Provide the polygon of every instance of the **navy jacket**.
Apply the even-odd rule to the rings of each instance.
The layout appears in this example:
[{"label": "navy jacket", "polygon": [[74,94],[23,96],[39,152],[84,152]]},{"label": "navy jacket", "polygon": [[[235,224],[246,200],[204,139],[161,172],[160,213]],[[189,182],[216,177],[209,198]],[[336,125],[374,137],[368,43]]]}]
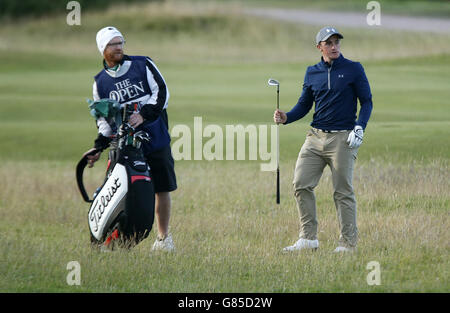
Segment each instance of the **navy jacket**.
[{"label": "navy jacket", "polygon": [[[319,129],[328,130],[351,130],[357,125],[361,125],[365,130],[372,110],[372,97],[369,84],[363,68],[361,64],[344,58],[342,53],[339,58],[333,61],[331,66],[323,60],[315,65],[308,67],[305,75],[302,93],[296,105],[287,114],[287,120],[285,124],[293,122],[305,116],[310,110],[315,101],[315,110],[311,126]],[[358,120],[356,120],[357,106],[357,98],[359,99],[361,107]]]}]

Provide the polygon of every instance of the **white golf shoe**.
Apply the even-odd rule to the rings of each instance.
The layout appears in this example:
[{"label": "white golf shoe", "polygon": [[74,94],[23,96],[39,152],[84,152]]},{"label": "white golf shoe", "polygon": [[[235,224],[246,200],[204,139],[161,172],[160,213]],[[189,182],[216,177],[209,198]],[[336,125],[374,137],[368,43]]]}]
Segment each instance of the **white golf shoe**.
[{"label": "white golf shoe", "polygon": [[336,253],[351,252],[355,252],[356,250],[356,248],[350,247],[339,246],[332,252]]},{"label": "white golf shoe", "polygon": [[284,248],[282,251],[284,252],[297,251],[304,249],[311,249],[315,250],[319,247],[319,243],[317,239],[315,240],[311,240],[300,238],[299,240],[292,245]]},{"label": "white golf shoe", "polygon": [[171,234],[169,234],[163,239],[159,239],[161,238],[157,237],[152,247],[151,251],[157,251],[174,252],[175,250],[175,246]]}]

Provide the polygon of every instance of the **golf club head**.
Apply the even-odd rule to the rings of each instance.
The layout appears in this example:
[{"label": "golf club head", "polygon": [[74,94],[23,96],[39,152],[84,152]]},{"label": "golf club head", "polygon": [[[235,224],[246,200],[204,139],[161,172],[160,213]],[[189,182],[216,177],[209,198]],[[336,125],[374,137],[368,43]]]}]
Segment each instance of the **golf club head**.
[{"label": "golf club head", "polygon": [[268,81],[268,85],[273,86],[279,86],[279,82],[277,80],[270,78]]},{"label": "golf club head", "polygon": [[146,142],[150,141],[150,136],[145,132],[141,130],[134,134],[133,138],[138,141],[141,142],[148,141]]}]

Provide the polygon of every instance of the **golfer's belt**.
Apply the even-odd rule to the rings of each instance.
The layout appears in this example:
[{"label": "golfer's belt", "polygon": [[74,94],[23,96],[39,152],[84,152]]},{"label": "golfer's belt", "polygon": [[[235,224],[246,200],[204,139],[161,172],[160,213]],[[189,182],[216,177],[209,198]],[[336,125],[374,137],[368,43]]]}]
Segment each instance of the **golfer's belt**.
[{"label": "golfer's belt", "polygon": [[326,133],[336,133],[343,132],[347,132],[347,130],[323,130],[321,129],[313,128],[314,130],[319,131]]}]

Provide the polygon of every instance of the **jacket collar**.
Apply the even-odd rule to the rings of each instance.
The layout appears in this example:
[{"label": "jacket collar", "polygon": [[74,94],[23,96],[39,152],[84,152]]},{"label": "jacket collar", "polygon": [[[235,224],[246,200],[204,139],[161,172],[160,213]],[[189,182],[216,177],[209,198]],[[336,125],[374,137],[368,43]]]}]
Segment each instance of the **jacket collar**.
[{"label": "jacket collar", "polygon": [[[337,59],[332,62],[333,66],[339,65],[344,59],[343,55],[341,52],[340,55]],[[328,68],[332,66],[327,62],[324,61],[323,57],[321,57],[321,61],[320,63],[323,67]]]}]

